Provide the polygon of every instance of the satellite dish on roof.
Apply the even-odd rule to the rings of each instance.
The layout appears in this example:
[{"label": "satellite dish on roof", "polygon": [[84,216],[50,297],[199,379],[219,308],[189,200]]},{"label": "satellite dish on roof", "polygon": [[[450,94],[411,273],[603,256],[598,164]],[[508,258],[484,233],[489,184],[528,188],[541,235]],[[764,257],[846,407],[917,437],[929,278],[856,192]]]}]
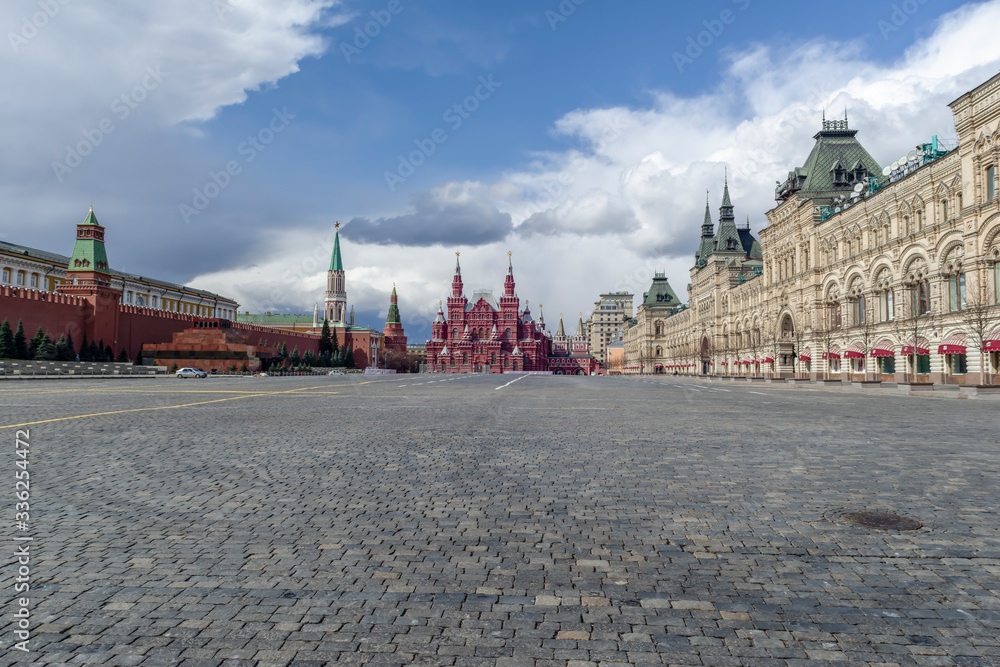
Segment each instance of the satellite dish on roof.
[{"label": "satellite dish on roof", "polygon": [[899,167],[899,163],[898,161],[894,161],[890,166],[890,171],[894,171],[898,169]]},{"label": "satellite dish on roof", "polygon": [[907,156],[903,155],[898,161],[900,167],[905,166],[905,165],[907,161]]},{"label": "satellite dish on roof", "polygon": [[915,150],[908,152],[907,159],[909,161],[914,161],[917,157],[917,152]]},{"label": "satellite dish on roof", "polygon": [[865,184],[861,183],[857,183],[854,187],[853,191],[855,192],[853,193],[860,193],[863,189]]},{"label": "satellite dish on roof", "polygon": [[858,191],[856,191],[851,194],[851,199],[855,199],[859,198],[861,193]]},{"label": "satellite dish on roof", "polygon": [[891,174],[892,168],[891,166],[886,166],[882,171],[883,176],[888,176]]}]

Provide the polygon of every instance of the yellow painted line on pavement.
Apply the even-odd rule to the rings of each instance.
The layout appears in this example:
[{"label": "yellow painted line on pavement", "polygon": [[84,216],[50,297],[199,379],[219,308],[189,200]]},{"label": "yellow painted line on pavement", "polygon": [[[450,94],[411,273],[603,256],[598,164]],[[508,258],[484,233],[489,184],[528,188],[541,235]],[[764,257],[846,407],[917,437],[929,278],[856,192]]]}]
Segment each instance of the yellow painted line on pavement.
[{"label": "yellow painted line on pavement", "polygon": [[252,397],[253,396],[240,396],[179,405],[139,408],[105,412],[56,418],[6,426],[0,426],[0,430],[14,428],[19,428],[41,424],[111,415],[146,411],[167,410],[183,408],[242,399]]},{"label": "yellow painted line on pavement", "polygon": [[[288,395],[305,390],[323,388],[319,386],[286,391],[262,393],[254,392],[241,392],[242,395],[178,405],[137,408],[55,418],[19,424],[0,426],[0,430],[23,427],[56,422],[112,415],[147,411],[168,410],[205,405],[262,396],[269,396]],[[216,393],[209,391],[191,390],[185,393]],[[341,392],[312,392],[308,395],[315,393],[336,394]],[[160,393],[173,393],[169,391]]]}]

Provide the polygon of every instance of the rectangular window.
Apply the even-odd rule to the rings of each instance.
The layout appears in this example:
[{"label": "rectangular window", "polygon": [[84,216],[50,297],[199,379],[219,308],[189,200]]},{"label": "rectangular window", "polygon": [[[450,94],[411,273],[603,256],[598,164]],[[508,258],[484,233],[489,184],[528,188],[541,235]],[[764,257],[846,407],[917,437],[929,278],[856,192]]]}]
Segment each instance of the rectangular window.
[{"label": "rectangular window", "polygon": [[953,355],[948,355],[950,363],[950,367],[952,375],[963,375],[967,373],[967,355],[963,354],[951,354]]},{"label": "rectangular window", "polygon": [[949,203],[946,198],[942,203],[942,208],[943,220],[941,221],[946,222],[949,218]]},{"label": "rectangular window", "polygon": [[[11,275],[10,269],[3,269],[2,274],[2,282],[5,284],[9,284]],[[1000,266],[1000,264],[997,265]]]},{"label": "rectangular window", "polygon": [[949,277],[949,303],[951,312],[964,310],[966,293],[965,284],[965,278],[964,274],[957,274]]},{"label": "rectangular window", "polygon": [[928,281],[923,281],[914,286],[913,290],[914,312],[918,315],[924,315],[930,312],[930,290]]},{"label": "rectangular window", "polygon": [[880,357],[879,360],[880,373],[884,375],[891,375],[895,373],[895,357]]},{"label": "rectangular window", "polygon": [[841,305],[838,303],[831,306],[830,321],[830,327],[833,329],[839,329],[841,326]]},{"label": "rectangular window", "polygon": [[994,199],[996,192],[996,167],[993,164],[986,169],[986,191],[987,195],[986,198],[988,201]]},{"label": "rectangular window", "polygon": [[[930,373],[930,355],[917,355],[917,374],[925,375]],[[910,359],[912,364],[912,356],[907,357]]]},{"label": "rectangular window", "polygon": [[1000,261],[994,262],[994,277],[995,299],[995,303],[1000,303]]},{"label": "rectangular window", "polygon": [[30,287],[33,288],[37,288],[38,284],[38,278],[37,274],[32,274],[30,277]]},{"label": "rectangular window", "polygon": [[23,271],[17,273],[17,284],[20,286],[24,286],[25,280],[25,275]]}]

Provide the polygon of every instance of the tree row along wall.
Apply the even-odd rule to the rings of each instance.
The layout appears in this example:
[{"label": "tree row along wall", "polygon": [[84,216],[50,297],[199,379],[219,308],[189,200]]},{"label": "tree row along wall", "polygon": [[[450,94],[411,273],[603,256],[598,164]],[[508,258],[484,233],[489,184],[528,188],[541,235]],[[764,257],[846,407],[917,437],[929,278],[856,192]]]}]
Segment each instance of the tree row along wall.
[{"label": "tree row along wall", "polygon": [[93,307],[84,299],[67,295],[3,286],[0,290],[0,322],[7,319],[12,329],[16,330],[18,320],[22,321],[26,337],[30,339],[39,328],[48,332],[52,340],[58,340],[61,335],[71,334],[75,344],[79,347]]},{"label": "tree row along wall", "polygon": [[[7,318],[13,330],[22,320],[26,336],[30,338],[41,327],[54,341],[63,335],[70,334],[78,350],[85,333],[89,342],[94,339],[94,307],[87,299],[55,293],[5,286],[0,286],[0,321]],[[104,346],[111,346],[116,356],[123,347],[131,360],[137,359],[143,344],[171,342],[173,334],[192,327],[196,318],[188,315],[132,306],[119,305],[117,340],[103,340]],[[310,350],[318,354],[319,339],[317,335],[278,330],[252,325],[232,323],[232,329],[245,334],[247,344],[254,345],[266,340],[268,345],[279,346],[284,343],[290,352],[297,347],[302,354]]]}]

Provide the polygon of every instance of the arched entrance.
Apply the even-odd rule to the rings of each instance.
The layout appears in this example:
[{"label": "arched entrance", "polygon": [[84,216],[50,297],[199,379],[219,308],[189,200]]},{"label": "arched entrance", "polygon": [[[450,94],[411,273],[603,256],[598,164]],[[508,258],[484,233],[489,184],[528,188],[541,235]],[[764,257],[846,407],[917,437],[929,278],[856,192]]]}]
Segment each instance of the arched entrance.
[{"label": "arched entrance", "polygon": [[709,375],[711,368],[711,344],[708,337],[704,336],[701,342],[700,349],[700,355],[702,371],[702,375]]}]

